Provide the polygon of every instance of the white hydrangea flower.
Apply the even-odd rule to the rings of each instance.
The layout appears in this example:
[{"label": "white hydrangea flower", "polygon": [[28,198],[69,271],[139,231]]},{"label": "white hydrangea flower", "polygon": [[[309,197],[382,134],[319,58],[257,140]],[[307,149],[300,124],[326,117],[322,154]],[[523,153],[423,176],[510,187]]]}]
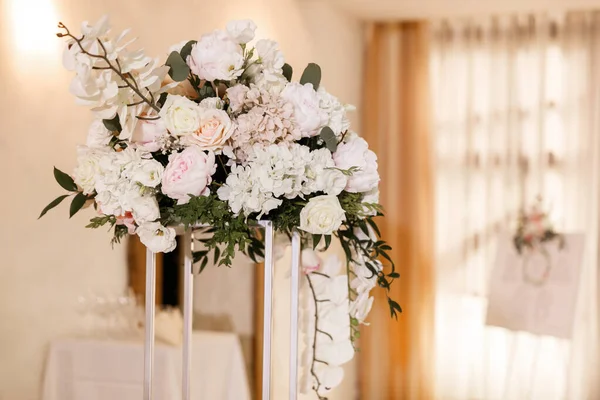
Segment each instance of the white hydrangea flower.
[{"label": "white hydrangea flower", "polygon": [[329,126],[336,135],[339,136],[343,133],[348,130],[350,126],[350,122],[347,116],[347,112],[355,110],[355,107],[351,105],[342,104],[337,98],[326,91],[324,87],[321,84],[317,92],[319,99],[319,107],[326,112],[328,119],[326,126]]},{"label": "white hydrangea flower", "polygon": [[173,251],[176,246],[176,231],[172,228],[163,226],[157,222],[150,222],[140,225],[136,231],[136,232],[140,238],[141,242],[150,250],[155,253],[163,252],[165,253]]}]

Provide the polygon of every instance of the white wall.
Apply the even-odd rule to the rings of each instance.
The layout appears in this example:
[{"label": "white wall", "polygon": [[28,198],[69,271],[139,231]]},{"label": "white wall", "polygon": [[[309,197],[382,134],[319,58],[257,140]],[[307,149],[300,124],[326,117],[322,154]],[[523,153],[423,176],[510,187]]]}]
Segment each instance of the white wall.
[{"label": "white wall", "polygon": [[52,165],[69,172],[75,166],[75,145],[84,142],[90,116],[86,109],[76,106],[67,89],[71,75],[60,66],[60,40],[54,38],[58,19],[76,30],[82,20],[95,20],[105,13],[109,13],[117,30],[131,27],[148,54],[164,55],[169,45],[181,40],[195,38],[207,31],[223,26],[228,19],[252,17],[259,26],[258,37],[270,37],[279,41],[288,61],[299,75],[307,62],[318,62],[324,69],[323,83],[343,100],[359,105],[362,29],[357,20],[346,16],[317,1],[271,0],[233,0],[225,2],[194,1],[86,0],[1,0],[0,29],[0,73],[3,78],[0,90],[0,167],[3,174],[0,207],[2,218],[0,237],[2,254],[0,288],[0,399],[37,400],[45,351],[51,339],[74,332],[78,324],[76,297],[89,290],[111,292],[125,289],[126,273],[123,247],[109,248],[109,234],[102,230],[92,231],[82,228],[91,215],[91,210],[68,221],[66,204],[50,213],[43,220],[35,221],[39,211],[62,190],[52,181]]}]

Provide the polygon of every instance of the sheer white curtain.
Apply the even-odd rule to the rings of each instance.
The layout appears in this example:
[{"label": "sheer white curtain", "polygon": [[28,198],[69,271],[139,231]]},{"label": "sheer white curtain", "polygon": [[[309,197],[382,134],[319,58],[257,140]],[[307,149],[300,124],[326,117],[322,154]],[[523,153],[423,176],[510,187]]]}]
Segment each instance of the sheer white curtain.
[{"label": "sheer white curtain", "polygon": [[[437,285],[436,290],[436,374],[437,398],[444,400],[461,399],[597,399],[591,391],[597,342],[597,300],[596,289],[598,262],[599,157],[600,13],[572,13],[559,16],[516,16],[478,20],[438,21],[432,27],[431,74],[435,112]],[[550,211],[555,225],[561,232],[585,232],[587,240],[574,338],[570,342],[484,326],[487,301],[488,278],[494,262],[496,239],[499,232],[513,229],[520,208],[533,202],[540,194]]]}]

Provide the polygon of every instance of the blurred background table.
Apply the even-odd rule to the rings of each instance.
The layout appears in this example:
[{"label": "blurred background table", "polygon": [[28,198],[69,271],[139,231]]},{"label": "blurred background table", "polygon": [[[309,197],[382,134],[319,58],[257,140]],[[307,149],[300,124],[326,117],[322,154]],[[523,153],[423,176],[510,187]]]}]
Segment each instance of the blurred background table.
[{"label": "blurred background table", "polygon": [[[140,400],[143,394],[143,342],[129,341],[86,339],[68,339],[56,341],[52,343],[46,365],[42,400]],[[229,333],[211,332],[194,332],[192,340],[192,400],[249,400],[251,397],[240,344],[237,336]],[[157,344],[155,351],[154,400],[181,400],[181,347]]]}]

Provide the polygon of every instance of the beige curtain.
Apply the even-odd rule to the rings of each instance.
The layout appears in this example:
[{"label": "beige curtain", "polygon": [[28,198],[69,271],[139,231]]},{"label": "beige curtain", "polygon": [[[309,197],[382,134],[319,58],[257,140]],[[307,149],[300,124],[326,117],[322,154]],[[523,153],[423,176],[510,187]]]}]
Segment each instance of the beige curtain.
[{"label": "beige curtain", "polygon": [[[473,399],[597,399],[589,390],[595,357],[597,308],[596,295],[598,232],[599,93],[600,13],[578,13],[561,16],[529,15],[463,20],[441,21],[432,25],[431,72],[434,106],[434,129],[436,193],[436,398],[452,400]],[[586,233],[586,250],[574,339],[567,341],[485,326],[488,281],[495,257],[495,246],[498,233],[513,230],[520,207],[532,204],[541,195],[559,232]]]},{"label": "beige curtain", "polygon": [[379,221],[384,237],[393,247],[393,256],[401,276],[393,285],[391,296],[399,301],[404,311],[397,321],[391,320],[384,296],[380,296],[370,317],[371,325],[362,330],[359,369],[361,399],[413,399],[424,400],[433,398],[432,377],[433,273],[433,194],[429,120],[428,51],[428,29],[426,24],[418,22],[378,24],[371,27],[368,36],[364,85],[362,133],[378,155],[381,178],[381,200],[387,216]]}]

